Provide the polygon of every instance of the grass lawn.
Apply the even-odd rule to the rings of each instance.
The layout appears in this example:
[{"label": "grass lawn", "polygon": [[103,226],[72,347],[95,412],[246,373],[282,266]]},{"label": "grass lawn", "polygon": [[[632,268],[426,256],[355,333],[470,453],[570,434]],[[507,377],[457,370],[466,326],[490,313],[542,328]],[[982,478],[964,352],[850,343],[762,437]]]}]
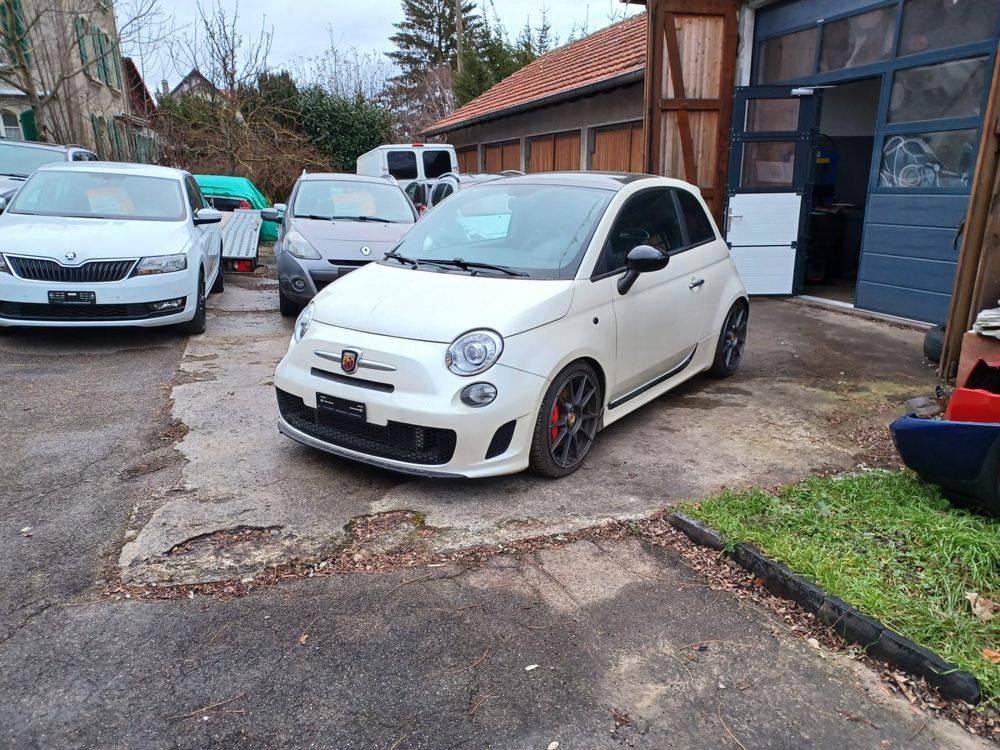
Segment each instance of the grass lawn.
[{"label": "grass lawn", "polygon": [[[677,508],[721,531],[731,543],[747,542],[892,628],[978,677],[986,700],[995,705],[1000,699],[1000,666],[985,659],[983,648],[1000,651],[1000,522],[954,508],[939,496],[937,489],[904,472],[873,471],[830,478],[815,478],[773,493],[758,490],[727,492],[715,498]],[[997,617],[986,623],[974,614],[966,592],[976,592],[996,602]]]}]

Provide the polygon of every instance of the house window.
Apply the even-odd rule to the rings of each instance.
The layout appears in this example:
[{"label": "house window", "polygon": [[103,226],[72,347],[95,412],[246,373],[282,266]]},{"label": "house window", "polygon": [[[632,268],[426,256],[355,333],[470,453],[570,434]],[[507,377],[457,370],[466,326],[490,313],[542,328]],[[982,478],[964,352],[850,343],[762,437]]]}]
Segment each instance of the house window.
[{"label": "house window", "polygon": [[883,143],[878,186],[909,189],[922,188],[965,187],[969,185],[975,165],[976,141],[976,129],[968,129],[885,136]]},{"label": "house window", "polygon": [[820,72],[844,69],[873,63],[888,59],[891,55],[895,26],[896,6],[882,8],[848,17],[825,25],[822,34],[820,65]]},{"label": "house window", "polygon": [[988,39],[993,35],[1000,9],[1000,4],[993,0],[906,0],[903,9],[903,17],[898,54],[900,56],[925,52]]},{"label": "house window", "polygon": [[899,122],[938,119],[952,117],[977,117],[981,114],[982,98],[991,69],[986,56],[968,59],[950,61],[895,71],[893,78],[889,108],[889,122]]},{"label": "house window", "polygon": [[14,112],[7,110],[3,110],[2,114],[3,138],[17,140],[21,139],[21,131],[18,116]]},{"label": "house window", "polygon": [[815,60],[818,32],[815,27],[764,40],[760,46],[760,58],[757,70],[757,84],[764,84],[803,77],[812,74],[815,69]]}]

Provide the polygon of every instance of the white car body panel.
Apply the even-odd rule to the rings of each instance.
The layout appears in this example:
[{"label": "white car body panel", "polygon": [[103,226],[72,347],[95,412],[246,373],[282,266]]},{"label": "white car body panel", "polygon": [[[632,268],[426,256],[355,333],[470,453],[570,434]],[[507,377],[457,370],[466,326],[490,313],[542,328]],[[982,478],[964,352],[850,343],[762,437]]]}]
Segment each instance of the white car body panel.
[{"label": "white car body panel", "polygon": [[[616,289],[622,273],[590,278],[619,211],[632,195],[647,188],[668,187],[697,192],[686,183],[665,178],[646,178],[625,184],[612,199],[587,248],[574,280],[558,281],[414,270],[403,264],[371,264],[328,286],[314,301],[313,322],[300,342],[292,341],[275,374],[275,386],[316,410],[318,393],[365,403],[370,425],[397,423],[455,430],[457,437],[455,452],[447,463],[436,465],[415,464],[371,455],[309,436],[282,418],[279,427],[285,434],[315,448],[382,467],[427,476],[481,477],[518,472],[528,467],[533,433],[546,390],[563,367],[582,359],[593,365],[603,383],[603,425],[609,424],[712,366],[722,326],[732,304],[747,297],[726,245],[720,237],[677,253],[663,270],[642,274],[625,296]],[[451,373],[444,360],[448,345],[460,335],[474,329],[491,329],[503,336],[503,351],[495,365],[469,378]],[[463,387],[485,381],[497,387],[497,400],[484,407],[467,407],[458,397]],[[486,460],[486,449],[499,426],[514,420],[514,433],[506,452]],[[346,375],[334,359],[344,350],[357,351],[362,365],[354,375]],[[392,386],[392,392],[375,391],[363,381]],[[386,370],[364,369],[365,362],[389,366]]]},{"label": "white car body panel", "polygon": [[[174,313],[139,319],[33,319],[0,317],[0,326],[41,327],[149,327],[169,325],[190,320],[196,313],[199,269],[204,272],[206,291],[211,288],[221,269],[221,224],[194,225],[191,208],[186,203],[186,217],[177,221],[128,220],[30,215],[7,212],[0,214],[0,254],[7,257],[51,260],[67,268],[75,268],[91,261],[131,259],[185,253],[188,257],[186,271],[127,277],[119,281],[59,282],[20,278],[14,272],[0,273],[0,302],[49,304],[49,292],[94,291],[96,305],[139,305],[162,300],[187,297],[186,307]],[[170,169],[137,165],[80,162],[47,166],[42,168],[122,172],[140,176],[171,177],[182,183],[186,173]]]}]

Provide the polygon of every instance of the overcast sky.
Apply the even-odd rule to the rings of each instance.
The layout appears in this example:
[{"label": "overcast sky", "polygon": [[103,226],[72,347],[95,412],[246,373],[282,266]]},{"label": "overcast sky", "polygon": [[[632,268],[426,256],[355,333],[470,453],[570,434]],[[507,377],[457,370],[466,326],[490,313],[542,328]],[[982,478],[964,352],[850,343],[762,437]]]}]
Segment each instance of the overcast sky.
[{"label": "overcast sky", "polygon": [[[397,0],[239,0],[240,27],[246,38],[255,39],[263,25],[274,32],[270,60],[274,67],[291,66],[299,59],[317,56],[330,46],[331,37],[340,49],[355,47],[361,52],[375,51],[386,52],[393,48],[388,38],[394,33],[393,23],[402,20],[401,3]],[[623,6],[619,0],[493,0],[498,14],[512,36],[530,19],[533,26],[539,22],[542,8],[547,6],[549,20],[560,41],[564,41],[574,26],[587,23],[590,31],[605,26],[612,12],[622,13]],[[146,60],[144,74],[150,90],[158,89],[160,80],[165,77],[173,87],[187,71],[177,72],[166,54],[159,60]],[[175,0],[163,4],[165,8],[173,7],[175,25],[180,29],[194,26],[197,0]],[[236,0],[221,0],[224,8],[236,8]],[[630,15],[640,9],[629,5]],[[213,0],[202,0],[205,7]]]}]

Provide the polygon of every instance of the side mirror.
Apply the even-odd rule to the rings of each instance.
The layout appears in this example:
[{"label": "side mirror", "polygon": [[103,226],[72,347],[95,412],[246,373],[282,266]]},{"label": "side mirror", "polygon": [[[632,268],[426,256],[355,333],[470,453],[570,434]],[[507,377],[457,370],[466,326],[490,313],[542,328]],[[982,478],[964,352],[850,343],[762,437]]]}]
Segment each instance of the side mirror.
[{"label": "side mirror", "polygon": [[280,215],[284,214],[287,209],[286,204],[282,203],[276,203],[273,207]]},{"label": "side mirror", "polygon": [[2,197],[0,197],[0,212],[2,212],[5,210],[7,203],[7,199]]},{"label": "side mirror", "polygon": [[282,217],[276,207],[261,209],[260,214],[263,221],[277,223],[281,221]]},{"label": "side mirror", "polygon": [[628,253],[626,261],[626,273],[618,280],[617,287],[619,292],[622,296],[628,292],[642,273],[658,271],[666,267],[670,257],[658,249],[649,245],[638,245]]},{"label": "side mirror", "polygon": [[203,208],[194,214],[193,220],[195,225],[199,226],[203,225],[219,223],[222,219],[222,213],[214,208]]}]

